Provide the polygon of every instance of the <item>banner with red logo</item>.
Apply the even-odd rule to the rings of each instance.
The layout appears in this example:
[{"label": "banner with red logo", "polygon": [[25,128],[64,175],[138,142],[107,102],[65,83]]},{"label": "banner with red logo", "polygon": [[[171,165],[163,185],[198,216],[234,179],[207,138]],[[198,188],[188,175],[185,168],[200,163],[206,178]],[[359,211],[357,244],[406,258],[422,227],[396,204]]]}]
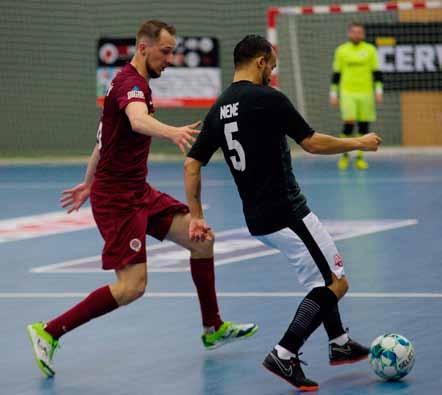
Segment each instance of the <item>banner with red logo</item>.
[{"label": "banner with red logo", "polygon": [[[150,84],[153,94],[154,107],[210,107],[215,101],[221,90],[221,72],[219,64],[219,43],[217,39],[212,37],[177,37],[177,45],[174,55],[173,64],[164,71],[160,78],[150,80]],[[130,61],[135,53],[135,38],[102,38],[98,40],[97,57],[97,70],[96,74],[97,84],[97,104],[102,106],[105,94],[112,80],[121,68]]]}]

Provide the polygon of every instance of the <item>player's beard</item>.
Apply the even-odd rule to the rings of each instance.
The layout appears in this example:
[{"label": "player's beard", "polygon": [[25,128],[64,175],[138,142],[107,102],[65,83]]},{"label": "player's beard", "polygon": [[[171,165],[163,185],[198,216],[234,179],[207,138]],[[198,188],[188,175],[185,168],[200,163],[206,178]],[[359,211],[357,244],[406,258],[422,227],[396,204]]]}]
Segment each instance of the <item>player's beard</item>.
[{"label": "player's beard", "polygon": [[263,72],[262,79],[262,85],[267,86],[270,84],[270,80],[269,75],[266,74],[268,73]]},{"label": "player's beard", "polygon": [[161,76],[161,72],[159,73],[152,68],[150,66],[147,60],[146,61],[145,63],[147,72],[150,79],[155,79],[160,77]]}]

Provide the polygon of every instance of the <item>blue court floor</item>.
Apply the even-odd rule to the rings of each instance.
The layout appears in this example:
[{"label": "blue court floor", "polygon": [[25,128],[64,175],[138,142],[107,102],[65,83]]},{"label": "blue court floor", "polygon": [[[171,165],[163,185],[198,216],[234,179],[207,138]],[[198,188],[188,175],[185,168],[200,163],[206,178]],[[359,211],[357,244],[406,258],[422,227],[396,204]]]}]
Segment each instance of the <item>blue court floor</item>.
[{"label": "blue court floor", "polygon": [[[149,278],[148,295],[131,305],[87,324],[64,336],[55,359],[57,374],[54,380],[44,380],[35,365],[25,330],[26,324],[39,320],[48,320],[78,302],[86,294],[113,279],[113,274],[99,271],[95,257],[85,266],[72,265],[70,270],[35,270],[42,267],[100,255],[102,241],[96,228],[13,241],[0,241],[0,311],[1,323],[0,394],[9,395],[121,395],[145,394],[158,395],[282,395],[296,393],[294,389],[262,368],[261,363],[266,354],[281,337],[292,317],[303,294],[292,269],[280,254],[262,252],[257,245],[251,245],[253,253],[243,247],[250,242],[245,232],[240,202],[228,170],[223,163],[213,163],[204,170],[203,195],[208,221],[220,236],[216,277],[222,316],[227,320],[259,323],[260,331],[251,339],[209,352],[204,350],[200,341],[201,326],[199,308],[190,274],[184,264],[176,264],[173,270],[164,270],[160,258]],[[414,344],[417,357],[414,369],[402,382],[384,383],[372,373],[367,360],[350,366],[334,367],[328,366],[327,341],[323,328],[319,328],[303,349],[303,357],[310,365],[304,368],[307,374],[321,384],[320,394],[347,395],[404,394],[435,395],[442,392],[442,343],[440,339],[442,323],[442,157],[402,157],[372,159],[370,169],[363,174],[353,169],[341,174],[335,167],[335,158],[324,159],[298,158],[294,160],[294,170],[311,208],[329,227],[343,256],[351,290],[340,304],[344,325],[349,327],[351,336],[360,342],[369,343],[378,335],[388,332],[397,332],[409,338]],[[79,165],[64,166],[0,166],[0,222],[20,217],[61,211],[58,203],[60,191],[81,181],[85,167]],[[154,186],[179,198],[184,198],[181,164],[151,164],[149,179]],[[167,250],[171,260],[186,253]],[[148,244],[154,253],[159,243],[149,239]]]}]

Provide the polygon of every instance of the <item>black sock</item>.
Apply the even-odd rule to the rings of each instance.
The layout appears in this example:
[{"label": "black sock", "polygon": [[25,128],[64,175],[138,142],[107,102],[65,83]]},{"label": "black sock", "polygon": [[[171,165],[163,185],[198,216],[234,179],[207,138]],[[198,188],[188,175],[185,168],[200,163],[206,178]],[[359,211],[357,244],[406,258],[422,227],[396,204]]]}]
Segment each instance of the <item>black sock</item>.
[{"label": "black sock", "polygon": [[346,333],[343,327],[338,306],[337,303],[333,308],[326,312],[323,318],[323,324],[328,336],[329,340],[332,340]]},{"label": "black sock", "polygon": [[342,135],[343,134],[346,136],[351,136],[353,132],[354,124],[352,123],[344,123],[342,131]]},{"label": "black sock", "polygon": [[293,353],[297,353],[302,345],[308,338],[318,327],[321,323],[325,314],[335,307],[338,301],[335,294],[328,288],[324,286],[325,287],[317,287],[310,291],[300,304],[294,318],[279,344],[286,349]]},{"label": "black sock", "polygon": [[358,122],[358,131],[360,135],[363,135],[368,133],[369,131],[369,123],[367,122]]}]

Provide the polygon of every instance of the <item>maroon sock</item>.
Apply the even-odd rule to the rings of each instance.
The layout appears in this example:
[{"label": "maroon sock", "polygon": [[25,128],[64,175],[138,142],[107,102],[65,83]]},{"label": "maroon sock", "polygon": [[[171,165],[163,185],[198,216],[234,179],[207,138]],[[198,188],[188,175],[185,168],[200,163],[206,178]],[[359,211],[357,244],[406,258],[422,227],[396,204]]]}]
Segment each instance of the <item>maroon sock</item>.
[{"label": "maroon sock", "polygon": [[51,334],[56,339],[60,338],[64,334],[89,321],[112,311],[119,307],[111,292],[109,286],[105,286],[96,290],[90,294],[82,301],[61,315],[47,323],[45,330]]},{"label": "maroon sock", "polygon": [[203,326],[206,327],[214,327],[216,331],[221,326],[223,322],[221,319],[217,302],[217,297],[215,287],[214,260],[213,258],[203,258],[199,259],[191,258],[190,263],[192,277],[197,290],[201,310]]}]

